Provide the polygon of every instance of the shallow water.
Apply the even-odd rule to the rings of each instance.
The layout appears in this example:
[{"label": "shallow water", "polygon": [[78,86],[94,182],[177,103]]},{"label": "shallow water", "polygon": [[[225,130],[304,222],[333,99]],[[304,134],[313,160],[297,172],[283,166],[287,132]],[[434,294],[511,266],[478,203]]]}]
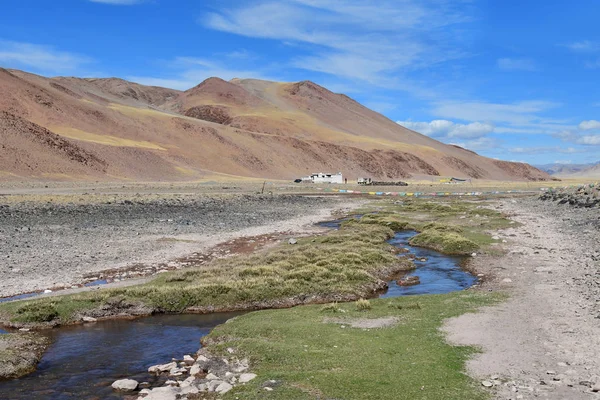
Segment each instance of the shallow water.
[{"label": "shallow water", "polygon": [[[409,286],[398,286],[395,281],[388,282],[389,288],[386,293],[381,295],[382,298],[393,297],[408,295],[433,294],[439,294],[462,290],[471,286],[478,281],[476,277],[461,268],[461,264],[465,261],[465,257],[449,256],[436,251],[423,248],[410,246],[407,241],[417,233],[413,231],[402,231],[395,234],[394,238],[388,242],[396,247],[409,249],[409,252],[416,256],[414,262],[416,269],[403,276],[418,276],[420,279],[420,284]],[[418,258],[426,258],[426,261],[419,261]]]},{"label": "shallow water", "polygon": [[[153,383],[157,378],[145,372],[149,366],[168,362],[172,358],[181,358],[185,354],[194,354],[200,346],[199,339],[209,333],[210,329],[241,313],[222,313],[203,315],[163,315],[130,320],[106,321],[57,329],[46,333],[53,339],[53,343],[42,359],[36,372],[18,380],[0,382],[0,400],[49,399],[123,399],[109,387],[116,379],[127,378]],[[408,240],[417,233],[413,231],[401,231],[389,243],[397,247],[406,248],[418,258],[426,257],[426,261],[414,261],[417,269],[406,274],[419,276],[421,284],[403,287],[390,280],[388,291],[379,297],[383,298],[410,295],[447,293],[468,288],[476,282],[476,278],[460,267],[465,258],[448,256],[438,252],[408,245]],[[321,222],[320,226],[337,229],[345,219]],[[103,283],[90,281],[91,285]],[[0,334],[7,332],[0,330]]]},{"label": "shallow water", "polygon": [[[402,255],[415,254],[414,262],[416,269],[403,275],[406,276],[419,276],[420,284],[409,286],[399,286],[394,279],[388,282],[388,290],[378,297],[385,298],[409,295],[432,294],[442,294],[465,289],[476,283],[477,278],[468,272],[462,269],[461,264],[465,262],[465,257],[451,256],[432,250],[412,246],[407,243],[418,232],[410,230],[404,230],[396,233],[388,242],[398,248],[405,248],[410,251]],[[322,222],[317,225],[324,227],[339,229],[340,225],[349,218]],[[426,261],[418,261],[422,258],[426,258]]]},{"label": "shallow water", "polygon": [[33,292],[31,293],[26,293],[8,297],[0,298],[0,303],[2,303],[15,300],[20,300],[28,298],[37,296],[43,293],[41,292]]},{"label": "shallow water", "polygon": [[61,400],[66,399],[123,399],[109,387],[116,379],[127,378],[151,382],[156,378],[145,372],[150,366],[168,362],[173,358],[181,359],[185,354],[194,354],[200,347],[199,339],[209,333],[210,329],[241,313],[219,313],[204,315],[162,315],[130,320],[103,321],[96,323],[61,328],[46,333],[53,338],[53,343],[42,359],[36,372],[21,379],[0,382],[0,399],[6,400],[43,399]]}]

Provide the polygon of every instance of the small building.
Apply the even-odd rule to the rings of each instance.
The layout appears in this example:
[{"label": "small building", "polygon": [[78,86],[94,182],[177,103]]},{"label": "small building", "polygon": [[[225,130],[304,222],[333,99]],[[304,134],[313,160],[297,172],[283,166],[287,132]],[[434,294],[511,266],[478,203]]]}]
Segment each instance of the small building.
[{"label": "small building", "polygon": [[360,177],[362,178],[358,178],[357,183],[360,185],[371,185],[372,181],[372,179],[370,178]]},{"label": "small building", "polygon": [[303,181],[309,181],[315,183],[329,183],[340,184],[344,183],[342,174],[343,173],[339,172],[334,174],[332,173],[314,173],[307,177],[302,178]]}]

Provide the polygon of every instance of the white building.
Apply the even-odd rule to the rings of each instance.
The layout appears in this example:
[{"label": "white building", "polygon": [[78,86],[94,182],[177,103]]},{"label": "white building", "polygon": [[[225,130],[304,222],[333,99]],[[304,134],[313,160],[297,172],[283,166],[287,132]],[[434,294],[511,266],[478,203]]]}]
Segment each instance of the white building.
[{"label": "white building", "polygon": [[[339,172],[335,174],[321,173],[314,173],[309,176],[310,181],[314,183],[335,183],[340,184],[344,183],[342,174],[343,173]],[[307,178],[303,178],[303,180],[305,179]]]}]

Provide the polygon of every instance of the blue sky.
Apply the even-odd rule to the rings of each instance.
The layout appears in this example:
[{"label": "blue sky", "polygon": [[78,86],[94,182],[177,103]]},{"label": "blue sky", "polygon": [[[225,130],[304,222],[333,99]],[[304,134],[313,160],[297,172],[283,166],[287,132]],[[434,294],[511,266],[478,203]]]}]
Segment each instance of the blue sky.
[{"label": "blue sky", "polygon": [[259,0],[60,0],[21,0],[4,7],[0,17],[0,66],[20,69],[48,76],[66,75],[70,76],[119,77],[145,84],[187,89],[214,75],[223,78],[248,77],[282,81],[312,80],[336,92],[342,92],[410,128],[445,142],[457,144],[491,157],[534,163],[580,163],[600,161],[600,31],[598,20],[600,5],[596,0],[561,1],[471,0]]}]

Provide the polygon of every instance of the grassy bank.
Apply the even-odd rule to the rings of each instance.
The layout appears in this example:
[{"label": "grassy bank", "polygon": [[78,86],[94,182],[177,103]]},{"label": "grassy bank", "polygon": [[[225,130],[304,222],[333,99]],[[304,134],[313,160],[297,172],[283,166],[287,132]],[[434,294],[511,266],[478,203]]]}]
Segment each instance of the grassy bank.
[{"label": "grassy bank", "polygon": [[384,200],[375,202],[358,213],[367,213],[362,218],[345,223],[340,230],[298,240],[297,244],[282,244],[268,251],[249,256],[239,256],[215,261],[207,265],[163,274],[146,284],[76,294],[0,304],[0,318],[16,326],[56,325],[79,321],[84,316],[99,318],[127,315],[142,315],[157,312],[207,312],[289,307],[294,305],[330,301],[347,301],[370,296],[386,286],[386,278],[395,273],[415,268],[410,260],[397,257],[392,246],[386,242],[397,230],[412,229],[421,232],[411,240],[411,244],[428,247],[450,254],[469,254],[475,251],[494,251],[492,238],[488,231],[509,226],[509,222],[498,212],[486,209],[473,202],[414,199],[402,202]]},{"label": "grassy bank", "polygon": [[155,312],[182,312],[187,311],[206,312],[237,309],[279,308],[311,302],[342,301],[371,296],[375,291],[385,288],[386,283],[384,278],[397,272],[414,268],[412,261],[395,256],[393,247],[386,242],[394,234],[390,228],[375,224],[367,226],[354,224],[321,236],[299,239],[297,245],[284,244],[270,251],[249,256],[239,256],[216,261],[206,266],[162,274],[148,284],[19,302],[0,304],[0,312],[14,324],[33,324],[37,323],[62,324],[78,320],[83,316],[102,317],[121,314],[141,314]]},{"label": "grassy bank", "polygon": [[43,353],[50,344],[50,340],[47,338],[34,333],[15,333],[13,334],[6,334],[0,335],[0,380],[5,379],[17,378],[25,375],[35,370],[36,365],[39,361]]},{"label": "grassy bank", "polygon": [[[228,394],[226,398],[253,399],[313,399],[317,398],[358,399],[481,399],[488,398],[479,385],[464,374],[464,362],[475,352],[474,348],[449,346],[439,329],[444,319],[475,310],[479,306],[492,304],[502,299],[500,295],[468,291],[441,295],[369,300],[370,306],[348,303],[330,306],[311,305],[284,310],[267,310],[244,315],[214,329],[205,341],[211,351],[227,354],[226,347],[236,348],[238,357],[248,357],[258,378]],[[278,380],[273,391],[265,391],[261,386],[267,380]]]}]

